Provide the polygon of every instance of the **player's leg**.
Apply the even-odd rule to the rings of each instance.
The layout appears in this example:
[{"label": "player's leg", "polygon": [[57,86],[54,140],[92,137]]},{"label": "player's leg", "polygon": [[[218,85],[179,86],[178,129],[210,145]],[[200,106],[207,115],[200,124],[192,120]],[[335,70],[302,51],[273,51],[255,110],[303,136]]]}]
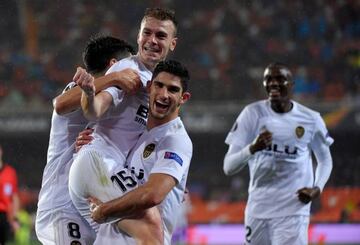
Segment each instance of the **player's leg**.
[{"label": "player's leg", "polygon": [[10,232],[10,226],[7,219],[7,215],[6,212],[0,212],[0,244],[6,244],[4,243],[8,240]]},{"label": "player's leg", "polygon": [[39,241],[43,244],[55,245],[55,233],[54,228],[52,225],[51,217],[52,215],[47,211],[38,211],[36,215],[35,227],[36,235]]},{"label": "player's leg", "polygon": [[55,237],[57,245],[67,244],[78,245],[92,245],[94,241],[96,236],[95,232],[85,220],[78,214],[60,212],[55,220],[53,225],[55,228]]},{"label": "player's leg", "polygon": [[65,211],[48,212],[41,212],[37,214],[36,226],[36,233],[39,241],[43,244],[50,245],[75,244],[92,245],[95,239],[95,232],[83,218],[79,214],[72,212],[67,213],[65,208]]},{"label": "player's leg", "polygon": [[271,244],[269,234],[268,220],[266,219],[260,219],[254,218],[250,216],[245,213],[245,244],[250,245],[269,245]]},{"label": "player's leg", "polygon": [[298,216],[290,216],[272,219],[271,225],[272,235],[272,240],[273,244],[282,245],[290,244],[297,245],[304,245],[308,244],[308,234],[309,216],[300,215]]},{"label": "player's leg", "polygon": [[89,207],[88,198],[89,196],[99,190],[99,186],[101,186],[102,180],[98,180],[102,177],[105,183],[108,179],[106,173],[102,174],[102,170],[101,166],[102,162],[101,157],[96,151],[92,150],[81,150],[75,157],[69,172],[69,193],[72,201],[74,205],[79,212],[82,217],[84,217],[94,230],[97,232],[99,225],[91,219],[91,215]]},{"label": "player's leg", "polygon": [[[112,200],[122,195],[131,189],[123,190],[111,181],[111,177],[108,170],[113,167],[115,160],[108,155],[104,156],[105,153],[100,154],[99,152],[93,149],[82,149],[76,157],[71,167],[69,175],[69,192],[72,200],[75,206],[83,217],[91,224],[94,229],[98,230],[97,224],[92,220],[88,200],[87,200],[89,196],[93,196],[104,202]],[[157,210],[155,211],[148,211],[143,220],[132,220],[128,222],[139,225],[135,226],[136,230],[132,229],[130,225],[124,226],[124,231],[139,241],[145,241],[148,239],[158,239],[158,234],[161,234],[162,230],[161,220]],[[131,178],[131,174],[123,173],[127,175],[127,178]],[[153,234],[149,235],[150,230]]]},{"label": "player's leg", "polygon": [[123,219],[117,223],[119,229],[125,232],[136,240],[136,244],[141,245],[157,245],[155,244],[162,245],[164,242],[164,236],[162,226],[162,220],[159,211],[156,206],[152,208],[148,209],[140,216],[133,219]]}]

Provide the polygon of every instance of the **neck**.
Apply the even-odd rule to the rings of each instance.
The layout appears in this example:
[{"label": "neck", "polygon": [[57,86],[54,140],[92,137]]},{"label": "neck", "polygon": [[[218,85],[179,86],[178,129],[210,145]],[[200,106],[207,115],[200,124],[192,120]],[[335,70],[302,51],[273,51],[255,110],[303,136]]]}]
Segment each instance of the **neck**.
[{"label": "neck", "polygon": [[177,116],[175,117],[160,119],[155,118],[150,115],[149,116],[147,123],[147,130],[150,130],[158,126],[160,126],[169,122],[175,119],[176,117],[177,119]]},{"label": "neck", "polygon": [[280,113],[284,113],[288,112],[292,109],[293,105],[294,104],[290,101],[284,101],[282,102],[271,102],[271,107],[275,112]]},{"label": "neck", "polygon": [[142,64],[149,70],[151,71],[155,71],[154,70],[158,62],[146,62],[146,61],[142,59],[142,58],[139,54],[137,55]]}]

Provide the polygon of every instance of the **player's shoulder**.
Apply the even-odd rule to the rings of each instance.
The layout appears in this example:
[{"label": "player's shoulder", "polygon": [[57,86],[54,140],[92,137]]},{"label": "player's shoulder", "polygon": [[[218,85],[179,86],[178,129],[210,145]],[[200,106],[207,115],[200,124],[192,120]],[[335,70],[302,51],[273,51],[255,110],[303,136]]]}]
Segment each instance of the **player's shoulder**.
[{"label": "player's shoulder", "polygon": [[184,125],[180,118],[177,118],[176,120],[172,122],[169,126],[166,134],[164,135],[163,140],[166,144],[179,145],[184,145],[184,146],[192,148],[192,141],[188,134]]},{"label": "player's shoulder", "polygon": [[244,108],[247,108],[256,109],[265,108],[267,105],[268,100],[258,100],[260,101],[256,101],[249,104]]},{"label": "player's shoulder", "polygon": [[116,62],[109,70],[110,71],[116,71],[128,68],[132,68],[134,69],[139,67],[138,62],[135,56],[134,55],[122,59]]},{"label": "player's shoulder", "polygon": [[292,101],[292,102],[296,108],[296,110],[304,116],[306,116],[314,119],[315,120],[319,120],[317,119],[321,118],[321,117],[319,112],[306,106],[295,101]]},{"label": "player's shoulder", "polygon": [[9,174],[12,173],[10,174],[15,174],[16,176],[16,172],[15,168],[8,164],[5,164],[4,170]]},{"label": "player's shoulder", "polygon": [[267,100],[260,100],[251,103],[245,106],[242,111],[244,113],[258,113],[266,109],[267,105]]}]

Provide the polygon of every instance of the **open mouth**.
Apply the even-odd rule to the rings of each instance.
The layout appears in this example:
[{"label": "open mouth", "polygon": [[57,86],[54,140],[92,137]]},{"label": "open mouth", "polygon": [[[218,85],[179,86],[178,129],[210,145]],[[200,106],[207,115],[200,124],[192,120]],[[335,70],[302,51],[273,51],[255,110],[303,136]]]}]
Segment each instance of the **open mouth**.
[{"label": "open mouth", "polygon": [[279,97],[280,95],[280,90],[276,88],[270,88],[268,93],[269,97]]},{"label": "open mouth", "polygon": [[152,54],[160,53],[160,49],[159,48],[151,47],[144,47],[144,50],[148,53],[154,53]]},{"label": "open mouth", "polygon": [[156,111],[162,112],[166,112],[168,110],[169,106],[169,104],[161,101],[155,101],[155,107]]}]

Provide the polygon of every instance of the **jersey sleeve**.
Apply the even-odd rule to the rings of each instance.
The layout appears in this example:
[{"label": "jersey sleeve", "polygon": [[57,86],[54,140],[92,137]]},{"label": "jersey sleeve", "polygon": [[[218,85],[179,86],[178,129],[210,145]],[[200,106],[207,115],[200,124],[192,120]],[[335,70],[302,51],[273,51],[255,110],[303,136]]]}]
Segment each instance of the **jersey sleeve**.
[{"label": "jersey sleeve", "polygon": [[77,85],[74,81],[70,81],[72,82],[69,82],[62,92],[63,93],[64,93],[69,90],[77,86]]},{"label": "jersey sleeve", "polygon": [[122,102],[125,95],[124,91],[115,87],[109,87],[103,90],[109,93],[112,97],[113,101],[113,105],[116,106]]},{"label": "jersey sleeve", "polygon": [[253,141],[254,137],[251,132],[254,132],[254,127],[256,120],[257,119],[254,119],[255,114],[251,112],[251,110],[248,106],[243,109],[243,110],[237,118],[235,122],[227,136],[225,140],[225,143],[229,145],[236,145],[242,147],[244,147]]},{"label": "jersey sleeve", "polygon": [[192,153],[192,144],[190,140],[185,140],[179,136],[172,136],[168,137],[159,145],[159,149],[157,152],[157,160],[152,169],[150,174],[155,173],[162,173],[170,175],[175,178],[179,183],[183,176],[189,167],[191,159]]},{"label": "jersey sleeve", "polygon": [[[109,92],[113,99],[113,104],[116,106],[122,102],[125,95],[124,91],[123,91],[119,88],[114,86],[112,87],[107,88],[103,91]],[[127,59],[122,59],[114,64],[107,70],[106,75],[111,73],[123,70],[127,68],[131,68],[134,69],[134,65]]]},{"label": "jersey sleeve", "polygon": [[315,130],[312,142],[312,144],[324,144],[328,146],[330,146],[334,141],[332,137],[330,136],[325,124],[324,120],[322,118],[319,113],[317,115],[316,113],[315,124]]}]

